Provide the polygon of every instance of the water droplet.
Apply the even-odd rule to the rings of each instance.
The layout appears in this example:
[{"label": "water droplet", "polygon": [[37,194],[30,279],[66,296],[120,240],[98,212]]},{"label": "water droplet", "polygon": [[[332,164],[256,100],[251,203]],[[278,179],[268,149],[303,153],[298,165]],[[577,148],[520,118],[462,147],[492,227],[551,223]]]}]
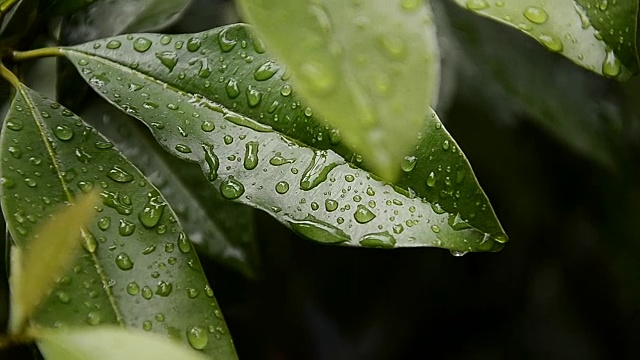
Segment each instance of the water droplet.
[{"label": "water droplet", "polygon": [[167,45],[172,41],[172,37],[168,35],[162,35],[160,39],[160,43],[163,45]]},{"label": "water droplet", "polygon": [[191,347],[197,350],[202,350],[207,346],[208,342],[208,335],[207,331],[197,326],[192,326],[187,329],[186,333],[187,339]]},{"label": "water droplet", "polygon": [[403,9],[407,11],[414,11],[418,8],[421,3],[421,0],[402,0],[402,2],[401,4]]},{"label": "water droplet", "polygon": [[280,92],[282,96],[288,97],[292,93],[292,89],[291,85],[287,84],[284,84],[281,89]]},{"label": "water droplet", "polygon": [[200,49],[201,45],[201,39],[196,37],[191,37],[187,40],[186,47],[189,52],[194,52]]},{"label": "water droplet", "polygon": [[489,7],[488,1],[484,0],[466,0],[466,5],[468,9],[476,11],[485,9]]},{"label": "water droplet", "polygon": [[364,205],[360,204],[357,207],[356,211],[354,213],[354,218],[358,223],[363,224],[367,223],[374,219],[377,216]]},{"label": "water droplet", "polygon": [[104,231],[108,229],[110,225],[111,219],[108,217],[103,217],[98,220],[98,226],[100,230]]},{"label": "water droplet", "polygon": [[440,227],[437,225],[433,225],[432,224],[431,229],[434,233],[439,233],[440,231]]},{"label": "water droplet", "polygon": [[310,190],[326,180],[329,172],[339,164],[337,163],[331,163],[327,164],[328,158],[328,152],[325,150],[314,150],[314,153],[311,162],[303,173],[300,182],[300,189],[306,191]]},{"label": "water droplet", "polygon": [[106,44],[106,48],[114,50],[120,48],[121,44],[121,42],[117,40],[111,40]]},{"label": "water droplet", "polygon": [[362,236],[359,241],[359,244],[364,247],[381,248],[391,248],[395,247],[396,239],[392,235],[385,231],[385,232],[372,233]]},{"label": "water droplet", "polygon": [[233,78],[230,78],[227,83],[226,88],[226,92],[228,97],[232,99],[233,99],[239,96],[240,92],[237,80]]},{"label": "water droplet", "polygon": [[267,61],[255,70],[254,75],[255,80],[260,81],[264,81],[269,79],[273,77],[281,67],[273,61]]},{"label": "water droplet", "polygon": [[220,48],[223,52],[228,52],[232,50],[236,45],[237,44],[237,40],[231,37],[229,33],[230,28],[226,28],[221,31],[220,32],[218,36],[218,41]]},{"label": "water droplet", "polygon": [[175,148],[178,152],[186,154],[189,153],[193,152],[192,151],[190,147],[184,144],[179,144],[175,145]]},{"label": "water droplet", "polygon": [[405,156],[401,163],[401,167],[403,171],[407,172],[411,172],[415,167],[417,161],[417,157],[415,156]]},{"label": "water droplet", "polygon": [[245,150],[244,159],[243,165],[246,170],[251,170],[257,167],[259,161],[258,157],[259,143],[254,141],[246,142]]},{"label": "water droplet", "polygon": [[138,217],[143,226],[148,229],[153,228],[158,225],[161,218],[166,205],[160,194],[157,190],[153,190],[147,194],[148,198],[147,202],[139,214]]},{"label": "water droplet", "polygon": [[62,291],[57,291],[56,294],[57,299],[61,302],[61,303],[66,304],[70,302],[70,297],[66,292]]},{"label": "water droplet", "polygon": [[86,323],[92,326],[95,326],[100,324],[101,320],[101,318],[99,314],[95,312],[89,312],[86,317],[85,319]]},{"label": "water droplet", "polygon": [[95,238],[92,233],[84,230],[82,230],[83,240],[81,243],[84,250],[88,252],[89,253],[94,253],[96,250],[98,246],[97,240]]},{"label": "water droplet", "polygon": [[160,281],[159,280],[155,293],[160,296],[165,297],[166,297],[170,295],[172,291],[172,285],[170,282]]},{"label": "water droplet", "polygon": [[621,72],[621,63],[612,50],[608,50],[606,53],[606,56],[602,66],[602,73],[607,76],[614,77],[618,76]]},{"label": "water droplet", "polygon": [[325,202],[325,207],[326,211],[331,212],[335,211],[338,207],[339,206],[338,202],[332,199],[326,199]]},{"label": "water droplet", "polygon": [[114,181],[120,183],[127,183],[133,181],[134,179],[133,175],[130,174],[123,169],[116,165],[107,173],[107,176]]},{"label": "water droplet", "polygon": [[116,256],[115,261],[115,262],[119,269],[124,270],[130,270],[132,269],[134,264],[133,263],[128,254],[125,253],[121,253]]},{"label": "water droplet", "polygon": [[262,93],[250,85],[250,86],[247,87],[246,93],[248,104],[251,107],[256,107],[260,102],[262,98]]},{"label": "water droplet", "polygon": [[148,39],[143,37],[139,37],[133,41],[133,49],[139,52],[144,52],[148,50],[151,46],[152,44],[151,40]]},{"label": "water droplet", "polygon": [[30,178],[25,178],[24,181],[27,186],[32,188],[37,186],[37,182],[34,179]]},{"label": "water droplet", "polygon": [[226,145],[231,145],[229,144],[233,143],[233,137],[229,135],[225,135],[223,138],[223,140]]},{"label": "water droplet", "polygon": [[144,286],[141,290],[141,294],[143,298],[148,300],[152,298],[153,294],[152,290],[147,286]]},{"label": "water droplet", "polygon": [[427,186],[432,187],[434,187],[436,183],[436,177],[433,171],[428,175],[428,177],[426,181]]},{"label": "water droplet", "polygon": [[143,323],[142,327],[144,331],[151,331],[152,329],[152,322],[148,320],[145,320]]},{"label": "water droplet", "polygon": [[349,174],[345,175],[345,181],[349,182],[353,182],[355,179],[355,178],[352,174]]},{"label": "water droplet", "polygon": [[73,138],[74,134],[73,130],[68,126],[63,124],[61,124],[56,126],[53,130],[55,136],[59,139],[63,141],[67,141]]},{"label": "water droplet", "polygon": [[560,39],[554,35],[542,34],[541,34],[537,37],[541,44],[542,44],[549,50],[553,52],[561,52],[563,49],[563,44],[561,40],[562,39]]},{"label": "water droplet", "polygon": [[177,244],[179,249],[181,253],[186,253],[190,252],[191,248],[191,243],[188,238],[184,232],[180,232],[178,236]]},{"label": "water droplet", "polygon": [[288,182],[284,181],[279,181],[275,186],[276,193],[283,194],[287,193],[289,189],[289,185]]},{"label": "water droplet", "polygon": [[20,159],[22,155],[22,151],[17,147],[13,146],[9,146],[8,150],[12,157],[16,159]]},{"label": "water droplet", "polygon": [[530,21],[536,24],[541,24],[545,23],[548,19],[548,13],[542,8],[538,6],[528,6],[523,13],[524,17],[528,19]]},{"label": "water droplet", "polygon": [[464,255],[468,253],[467,251],[461,251],[451,250],[450,252],[453,256],[458,257],[464,256]]},{"label": "water droplet", "polygon": [[279,166],[287,164],[294,163],[296,159],[288,159],[282,156],[281,152],[276,152],[274,156],[269,160],[269,163],[274,166]]},{"label": "water droplet", "polygon": [[215,126],[213,122],[208,121],[204,121],[201,125],[201,130],[205,132],[210,132],[214,130],[215,128]]},{"label": "water droplet", "polygon": [[207,175],[209,181],[213,181],[217,179],[218,175],[219,163],[219,159],[213,151],[213,147],[211,146],[203,145],[202,147],[204,151],[205,157],[205,165],[204,170]]},{"label": "water droplet", "polygon": [[225,199],[232,200],[239,198],[243,194],[245,190],[243,185],[232,176],[230,176],[222,182],[219,189],[221,194]]},{"label": "water droplet", "polygon": [[450,144],[449,140],[444,140],[443,145],[442,143],[442,148],[445,152],[446,151],[450,149]]},{"label": "water droplet", "polygon": [[23,127],[23,123],[19,120],[13,119],[11,119],[6,122],[7,126],[10,130],[16,131],[20,131]]},{"label": "water droplet", "polygon": [[400,60],[404,59],[406,57],[407,49],[406,45],[404,41],[401,37],[388,33],[384,33],[378,37],[378,41],[382,48],[383,54],[388,55],[391,59]]},{"label": "water droplet", "polygon": [[328,243],[342,243],[350,240],[350,237],[340,229],[330,224],[319,220],[312,215],[308,215],[302,220],[297,220],[291,219],[289,223],[292,229],[301,235],[319,242]]},{"label": "water droplet", "polygon": [[135,282],[131,282],[127,285],[126,290],[126,291],[128,294],[133,296],[138,294],[140,289],[138,284]]},{"label": "water droplet", "polygon": [[120,219],[118,231],[121,236],[130,236],[135,230],[136,225],[135,224],[124,219]]},{"label": "water droplet", "polygon": [[200,292],[196,289],[192,288],[187,288],[187,294],[190,299],[194,299],[194,298],[198,297],[199,293]]},{"label": "water droplet", "polygon": [[169,71],[170,73],[174,69],[178,62],[178,55],[173,51],[162,51],[160,52],[156,52],[155,56]]},{"label": "water droplet", "polygon": [[246,127],[253,130],[260,132],[271,132],[274,130],[270,126],[262,124],[249,118],[235,113],[229,112],[223,116],[224,119],[233,123],[240,126]]}]

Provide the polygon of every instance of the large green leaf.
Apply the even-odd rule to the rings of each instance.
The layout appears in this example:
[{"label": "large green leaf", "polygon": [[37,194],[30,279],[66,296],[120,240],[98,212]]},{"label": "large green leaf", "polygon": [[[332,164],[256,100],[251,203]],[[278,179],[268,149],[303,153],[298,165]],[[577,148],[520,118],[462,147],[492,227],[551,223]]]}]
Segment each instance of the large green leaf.
[{"label": "large green leaf", "polygon": [[638,72],[638,60],[636,48],[636,23],[638,8],[638,0],[555,0],[551,1],[517,0],[494,1],[484,0],[453,0],[460,5],[477,13],[521,30],[535,39],[551,51],[558,52],[580,65],[599,74],[622,79]]},{"label": "large green leaf", "polygon": [[29,246],[28,240],[34,229],[56,209],[58,204],[72,201],[76,194],[98,190],[102,200],[96,220],[89,225],[83,236],[84,251],[67,275],[61,277],[51,294],[33,318],[35,325],[50,327],[108,324],[116,324],[157,332],[186,343],[193,326],[210,340],[203,349],[207,354],[233,358],[235,354],[231,340],[195,253],[174,214],[156,188],[103,137],[68,110],[20,84],[16,84],[17,92],[2,128],[1,150],[2,207],[8,227],[18,247]]},{"label": "large green leaf", "polygon": [[[118,360],[125,359],[148,360],[204,360],[208,358],[203,355],[171,341],[167,341],[159,336],[143,332],[129,331],[119,328],[99,327],[101,328],[87,328],[64,331],[41,331],[38,335],[38,345],[47,360]],[[197,343],[200,333],[193,331],[190,337]],[[221,357],[215,359],[227,359]]]},{"label": "large green leaf", "polygon": [[370,155],[364,160],[384,178],[392,180],[397,176],[400,160],[416,145],[415,134],[420,131],[432,101],[437,95],[440,61],[431,10],[428,4],[422,1],[391,2],[387,0],[375,0],[352,2],[333,0],[311,2],[292,0],[240,0],[239,4],[244,14],[280,61],[291,69],[291,80],[308,104],[325,118],[327,122],[340,130],[347,144],[357,152]]},{"label": "large green leaf", "polygon": [[84,119],[117,145],[126,157],[148,176],[149,180],[157,187],[172,206],[190,239],[196,244],[200,253],[210,255],[216,260],[241,272],[248,277],[255,276],[258,255],[254,237],[254,209],[244,205],[222,199],[219,194],[210,187],[206,178],[201,175],[201,169],[196,165],[182,161],[168,154],[149,134],[139,123],[101,99],[89,102],[81,114]]},{"label": "large green leaf", "polygon": [[459,252],[499,250],[506,237],[485,195],[479,186],[465,157],[432,111],[423,122],[422,131],[414,135],[419,144],[405,160],[401,178],[394,184],[385,183],[373,174],[357,167],[364,160],[345,149],[337,131],[327,126],[295,96],[284,69],[248,33],[245,25],[234,25],[197,34],[177,35],[144,34],[120,36],[62,49],[96,91],[118,107],[148,125],[159,142],[175,155],[200,164],[206,176],[225,198],[239,201],[264,210],[302,235],[320,242],[357,246],[405,247],[420,246],[437,246]]},{"label": "large green leaf", "polygon": [[[458,91],[460,95],[485,111],[499,122],[510,123],[523,118],[523,115],[578,152],[607,167],[614,167],[617,161],[616,151],[621,144],[620,137],[627,129],[625,116],[616,97],[617,83],[575,66],[570,62],[558,57],[535,44],[524,39],[524,35],[513,30],[466,12],[452,4],[447,8],[453,27],[458,49],[457,58],[461,63]],[[513,44],[496,53],[495,43]]]}]

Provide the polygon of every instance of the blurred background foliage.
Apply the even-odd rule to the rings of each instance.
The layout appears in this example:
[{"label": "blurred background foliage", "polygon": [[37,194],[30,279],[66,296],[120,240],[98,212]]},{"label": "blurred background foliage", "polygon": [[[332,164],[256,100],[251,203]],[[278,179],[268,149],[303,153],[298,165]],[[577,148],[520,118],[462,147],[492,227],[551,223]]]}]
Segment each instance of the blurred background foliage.
[{"label": "blurred background foliage", "polygon": [[[217,246],[205,237],[200,246],[200,256],[230,329],[241,359],[403,359],[426,358],[451,359],[637,359],[636,339],[640,338],[640,226],[640,126],[639,77],[620,83],[597,76],[542,48],[533,40],[514,30],[474,15],[443,0],[432,0],[437,17],[444,72],[438,113],[467,156],[511,240],[502,252],[491,254],[469,254],[459,259],[439,249],[402,249],[390,251],[325,246],[301,239],[265,214],[242,209],[245,230],[229,236],[241,238],[246,268],[229,261],[224,266],[206,256]],[[30,85],[59,99],[75,111],[105,111],[95,118],[109,128],[110,110],[80,82],[61,59],[57,65],[39,63]],[[240,21],[231,0],[196,0],[179,16],[164,19],[172,24],[161,31],[171,33],[195,32]],[[34,25],[62,35],[57,41],[71,44],[133,27],[129,24],[118,29],[79,32],[77,23],[91,24],[91,8],[114,0],[97,0],[84,13],[61,17],[58,29],[47,23]],[[6,324],[8,294],[5,276],[0,279],[0,323]],[[148,131],[136,123],[135,136],[150,139]],[[25,348],[6,355],[8,359],[30,349]],[[51,42],[54,37],[39,39],[43,45]],[[162,23],[141,30],[156,30]],[[3,86],[2,98],[9,96]]]}]

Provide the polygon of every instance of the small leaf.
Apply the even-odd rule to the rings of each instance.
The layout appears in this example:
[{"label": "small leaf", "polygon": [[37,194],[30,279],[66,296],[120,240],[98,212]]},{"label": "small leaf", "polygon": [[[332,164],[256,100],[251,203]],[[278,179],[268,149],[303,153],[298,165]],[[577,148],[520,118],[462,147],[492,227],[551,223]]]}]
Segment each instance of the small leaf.
[{"label": "small leaf", "polygon": [[118,360],[125,359],[148,360],[204,360],[208,358],[202,354],[158,335],[136,331],[132,331],[117,327],[100,327],[98,328],[75,328],[68,330],[42,330],[37,332],[38,338],[38,346],[44,356],[48,360]]},{"label": "small leaf", "polygon": [[534,38],[549,50],[560,53],[580,65],[599,74],[624,80],[632,74],[638,73],[638,60],[636,46],[636,19],[638,11],[638,0],[557,0],[544,2],[529,0],[514,0],[491,2],[487,0],[454,0],[457,4],[477,13],[518,29]]},{"label": "small leaf", "polygon": [[[351,152],[343,146],[339,131],[326,125],[295,94],[295,89],[284,79],[285,72],[247,31],[245,25],[236,25],[196,34],[178,35],[140,34],[108,38],[62,50],[97,92],[120,109],[144,122],[164,148],[182,159],[199,163],[210,183],[226,198],[262,209],[304,236],[320,242],[353,246],[392,247],[437,246],[460,252],[499,250],[506,237],[462,152],[433,112],[423,119],[422,130],[411,140],[419,143],[398,169],[403,174],[396,183],[388,184],[358,166],[368,158]],[[267,63],[277,71],[268,79],[256,79],[255,73]],[[150,44],[143,52],[135,47],[141,43]],[[120,44],[117,49],[110,48],[107,44]],[[261,99],[251,105],[252,97]]]},{"label": "small leaf", "polygon": [[[97,193],[91,191],[88,195],[82,196],[75,206],[67,206],[53,213],[47,221],[34,234],[27,247],[16,247],[14,255],[16,260],[12,259],[11,292],[11,328],[14,333],[20,330],[23,326],[25,321],[32,316],[36,308],[53,286],[56,278],[61,277],[68,269],[69,265],[73,263],[76,253],[79,248],[82,229],[95,217],[95,207],[99,200]],[[85,234],[82,241],[86,240]]]},{"label": "small leaf", "polygon": [[7,225],[18,247],[30,247],[30,238],[44,219],[57,209],[57,205],[69,202],[82,193],[98,191],[101,199],[97,219],[87,226],[82,243],[84,249],[65,275],[58,279],[57,284],[32,318],[32,325],[44,327],[113,324],[157,332],[187,343],[189,330],[193,326],[215,330],[209,335],[221,338],[210,342],[202,351],[211,356],[235,358],[233,345],[196,255],[175,214],[158,191],[111,143],[67,109],[59,104],[43,98],[37,93],[23,85],[19,85],[3,126],[0,142],[1,205],[7,217]]},{"label": "small leaf", "polygon": [[[421,130],[424,118],[429,112],[429,106],[437,94],[439,75],[439,56],[432,15],[428,2],[419,1],[391,2],[386,0],[364,1],[354,3],[337,0],[318,2],[272,0],[268,1],[242,0],[239,4],[245,15],[284,66],[290,68],[292,82],[308,104],[330,124],[340,130],[347,144],[356,152],[369,155],[366,160],[375,173],[391,181],[399,174],[397,165],[415,144],[415,133]],[[274,70],[266,64],[264,70],[257,69],[256,77],[269,76]]]}]

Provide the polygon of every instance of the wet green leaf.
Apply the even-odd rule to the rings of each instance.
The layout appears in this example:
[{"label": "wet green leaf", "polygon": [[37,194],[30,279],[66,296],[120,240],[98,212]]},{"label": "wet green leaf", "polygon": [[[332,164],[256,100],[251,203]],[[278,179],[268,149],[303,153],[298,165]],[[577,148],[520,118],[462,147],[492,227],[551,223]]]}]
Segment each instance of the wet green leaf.
[{"label": "wet green leaf", "polygon": [[323,116],[327,122],[340,130],[347,144],[357,152],[371,154],[366,159],[369,166],[385,179],[393,180],[399,174],[397,165],[415,144],[415,134],[420,130],[430,105],[437,95],[440,62],[432,15],[428,2],[418,1],[391,2],[386,0],[347,2],[340,0],[317,2],[272,0],[268,1],[243,0],[238,2],[249,22],[256,26],[257,31],[280,61],[291,70],[291,80],[308,104]]},{"label": "wet green leaf", "polygon": [[638,0],[557,0],[544,2],[528,0],[510,0],[500,1],[478,0],[453,0],[458,4],[472,11],[523,31],[551,51],[560,53],[580,65],[599,74],[620,79],[625,79],[638,72],[638,60],[636,46],[636,21],[638,10]]},{"label": "wet green leaf", "polygon": [[95,209],[100,199],[95,191],[90,193],[81,197],[75,206],[66,206],[53,213],[35,233],[28,243],[29,247],[16,247],[12,250],[11,297],[11,330],[15,333],[21,330],[25,323],[33,314],[40,303],[53,286],[56,279],[64,275],[73,261],[80,246],[82,228],[95,218]]},{"label": "wet green leaf", "polygon": [[[38,345],[46,360],[84,360],[88,359],[101,360],[117,360],[126,359],[149,360],[172,360],[176,359],[187,360],[203,360],[209,358],[191,349],[157,335],[136,331],[132,331],[117,327],[100,327],[98,328],[75,328],[71,330],[57,330],[41,331],[38,335]],[[192,332],[191,338],[196,340],[196,345],[199,340],[196,336],[202,333]]]},{"label": "wet green leaf", "polygon": [[1,144],[1,159],[2,207],[7,217],[7,225],[17,246],[28,247],[30,237],[41,223],[61,204],[69,202],[82,193],[98,191],[102,202],[96,209],[96,219],[88,226],[82,242],[84,249],[67,274],[59,278],[55,287],[32,319],[33,324],[44,327],[113,324],[157,332],[186,343],[190,327],[214,330],[204,333],[211,339],[203,351],[212,356],[235,357],[233,345],[196,255],[173,212],[155,187],[106,139],[60,104],[48,100],[23,85],[19,85],[3,126]]},{"label": "wet green leaf", "polygon": [[[367,154],[355,155],[342,145],[339,132],[324,124],[295,94],[282,67],[248,33],[245,25],[234,25],[197,34],[187,35],[142,34],[120,36],[62,49],[97,92],[122,110],[144,122],[163,146],[179,158],[199,163],[210,182],[226,199],[235,200],[264,210],[302,235],[320,242],[357,246],[393,247],[438,246],[458,252],[499,250],[506,237],[485,195],[479,186],[465,157],[432,111],[423,122],[422,131],[414,135],[419,143],[403,162],[400,179],[392,185],[357,166],[367,160]],[[265,79],[265,67],[273,73]]]},{"label": "wet green leaf", "polygon": [[125,156],[129,159],[143,172],[149,175],[149,179],[161,192],[172,206],[190,239],[197,245],[200,254],[205,254],[249,277],[255,276],[258,258],[254,235],[254,209],[244,205],[222,199],[217,191],[210,187],[207,180],[203,177],[199,166],[182,161],[166,152],[136,121],[104,101],[89,101],[81,115],[84,119],[112,141],[116,143]]}]

